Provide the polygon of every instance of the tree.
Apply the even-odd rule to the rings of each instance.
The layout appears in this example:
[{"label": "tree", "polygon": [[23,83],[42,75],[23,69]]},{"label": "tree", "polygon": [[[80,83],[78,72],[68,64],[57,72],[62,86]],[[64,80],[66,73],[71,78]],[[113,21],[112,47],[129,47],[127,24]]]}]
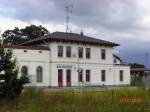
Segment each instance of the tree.
[{"label": "tree", "polygon": [[23,88],[23,85],[29,82],[29,80],[27,76],[25,75],[21,75],[19,78],[18,75],[18,69],[16,63],[16,59],[13,58],[13,55],[12,50],[4,48],[4,46],[0,41],[0,99],[13,99],[20,95]]},{"label": "tree", "polygon": [[24,28],[20,29],[17,27],[16,27],[12,30],[7,30],[1,35],[3,35],[4,43],[5,45],[9,45],[11,44],[15,45],[18,44],[34,39],[39,37],[40,36],[44,36],[49,34],[49,31],[45,28],[40,25],[41,26],[29,25],[31,26],[27,26]]}]

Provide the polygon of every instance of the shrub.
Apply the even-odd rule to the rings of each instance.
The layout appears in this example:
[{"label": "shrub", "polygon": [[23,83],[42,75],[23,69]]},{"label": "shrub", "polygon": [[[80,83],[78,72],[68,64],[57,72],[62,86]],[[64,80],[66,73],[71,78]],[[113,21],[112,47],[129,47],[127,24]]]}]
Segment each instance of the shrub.
[{"label": "shrub", "polygon": [[17,60],[13,59],[13,55],[12,50],[8,49],[7,50],[1,42],[0,43],[0,97],[1,101],[3,99],[14,99],[21,94],[22,89],[24,84],[29,82],[29,80],[27,76],[23,75],[19,77],[18,76],[18,69],[16,65],[16,61]]}]

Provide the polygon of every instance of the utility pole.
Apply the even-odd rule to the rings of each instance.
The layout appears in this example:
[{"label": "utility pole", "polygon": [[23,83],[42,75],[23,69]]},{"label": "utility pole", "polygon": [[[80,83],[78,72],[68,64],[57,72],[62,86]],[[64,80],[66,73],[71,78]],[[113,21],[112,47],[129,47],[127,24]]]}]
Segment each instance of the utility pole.
[{"label": "utility pole", "polygon": [[73,13],[72,12],[73,5],[67,5],[65,6],[67,15],[66,16],[66,34],[68,32],[69,28],[69,21],[70,23],[69,19],[70,21],[69,13]]}]

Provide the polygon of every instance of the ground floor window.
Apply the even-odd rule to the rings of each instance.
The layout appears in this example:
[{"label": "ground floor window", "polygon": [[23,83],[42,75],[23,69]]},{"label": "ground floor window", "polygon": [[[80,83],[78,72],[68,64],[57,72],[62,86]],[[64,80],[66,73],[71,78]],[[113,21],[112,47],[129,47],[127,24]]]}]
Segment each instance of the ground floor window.
[{"label": "ground floor window", "polygon": [[38,83],[41,83],[43,79],[43,71],[41,66],[38,66],[36,70],[37,77],[36,78],[38,79],[36,79]]},{"label": "ground floor window", "polygon": [[22,66],[21,71],[21,75],[28,75],[28,67],[26,66]]},{"label": "ground floor window", "polygon": [[71,86],[71,71],[72,70],[68,69],[66,71],[66,86]]},{"label": "ground floor window", "polygon": [[63,69],[58,69],[58,87],[62,87],[63,85]]},{"label": "ground floor window", "polygon": [[106,77],[105,74],[106,76],[106,71],[105,70],[101,70],[101,81],[104,81],[102,82],[106,81]]},{"label": "ground floor window", "polygon": [[120,70],[119,76],[120,74],[119,78],[120,76],[120,81],[123,81],[123,70]]},{"label": "ground floor window", "polygon": [[86,82],[90,82],[90,70],[86,70]]},{"label": "ground floor window", "polygon": [[80,70],[78,74],[78,80],[79,82],[83,82],[83,70]]}]

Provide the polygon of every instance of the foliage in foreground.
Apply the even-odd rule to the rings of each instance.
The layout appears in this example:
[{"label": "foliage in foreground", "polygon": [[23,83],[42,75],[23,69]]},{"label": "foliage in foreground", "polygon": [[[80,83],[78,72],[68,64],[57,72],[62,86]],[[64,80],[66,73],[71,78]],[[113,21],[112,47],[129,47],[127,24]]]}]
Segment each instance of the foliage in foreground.
[{"label": "foliage in foreground", "polygon": [[2,43],[0,41],[0,100],[5,99],[13,99],[17,97],[17,96],[21,94],[21,90],[23,89],[23,85],[28,82],[30,81],[28,80],[27,76],[23,75],[22,76],[18,78],[18,70],[16,65],[16,61],[17,60],[13,59],[13,54],[11,50],[9,49],[5,49]]},{"label": "foliage in foreground", "polygon": [[[2,103],[2,107],[1,105],[0,110],[1,111],[5,112],[6,110],[12,112],[148,112],[148,108],[150,111],[150,91],[142,89],[122,89],[102,90],[98,91],[92,90],[85,90],[75,91],[71,90],[57,91],[44,91],[37,89],[26,89],[22,94],[16,102]],[[120,102],[120,98],[140,98],[144,100],[141,102],[130,102],[126,103],[124,102]]]}]

